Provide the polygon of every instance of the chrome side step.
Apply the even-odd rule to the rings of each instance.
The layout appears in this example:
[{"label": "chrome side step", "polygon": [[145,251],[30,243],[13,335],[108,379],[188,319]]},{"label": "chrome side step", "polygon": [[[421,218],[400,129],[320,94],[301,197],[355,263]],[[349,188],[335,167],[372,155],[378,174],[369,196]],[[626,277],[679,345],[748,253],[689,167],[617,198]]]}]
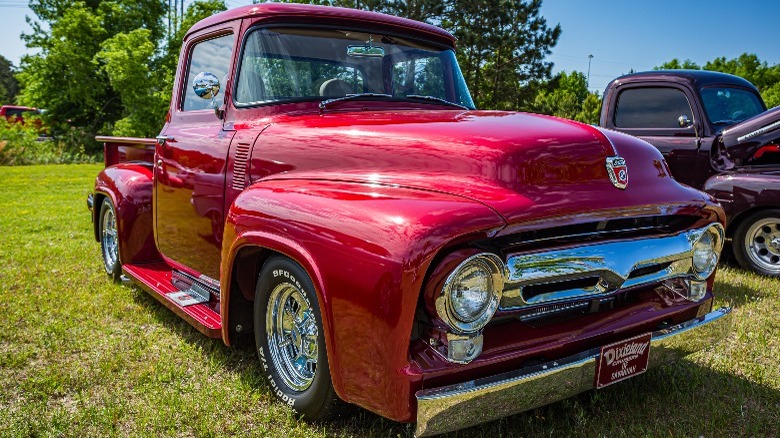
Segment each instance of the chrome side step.
[{"label": "chrome side step", "polygon": [[210,302],[212,293],[215,297],[219,297],[219,282],[207,276],[203,275],[196,277],[180,270],[173,269],[171,273],[171,283],[181,291],[168,294],[168,297],[174,300],[179,305],[183,307]]}]

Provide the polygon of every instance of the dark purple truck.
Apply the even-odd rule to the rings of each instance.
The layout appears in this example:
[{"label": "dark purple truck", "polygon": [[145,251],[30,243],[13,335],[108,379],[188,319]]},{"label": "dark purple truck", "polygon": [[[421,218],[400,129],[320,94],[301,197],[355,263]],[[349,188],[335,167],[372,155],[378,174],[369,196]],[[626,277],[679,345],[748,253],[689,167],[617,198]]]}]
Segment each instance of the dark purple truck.
[{"label": "dark purple truck", "polygon": [[766,275],[780,276],[780,106],[768,111],[756,87],[744,79],[723,73],[694,70],[662,70],[621,76],[610,83],[605,91],[600,119],[600,126],[637,136],[656,146],[665,157],[672,174],[677,180],[711,194],[723,205],[728,218],[727,237],[731,238],[734,255],[740,265]]}]

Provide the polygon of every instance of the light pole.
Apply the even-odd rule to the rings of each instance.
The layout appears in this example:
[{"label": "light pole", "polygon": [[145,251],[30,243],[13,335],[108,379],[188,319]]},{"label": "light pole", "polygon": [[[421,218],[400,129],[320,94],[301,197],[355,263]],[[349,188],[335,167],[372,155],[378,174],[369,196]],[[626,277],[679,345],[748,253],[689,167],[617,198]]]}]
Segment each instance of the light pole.
[{"label": "light pole", "polygon": [[594,56],[591,54],[588,55],[589,62],[588,67],[588,71],[586,85],[589,90],[589,80],[591,67],[591,63],[592,59]]}]

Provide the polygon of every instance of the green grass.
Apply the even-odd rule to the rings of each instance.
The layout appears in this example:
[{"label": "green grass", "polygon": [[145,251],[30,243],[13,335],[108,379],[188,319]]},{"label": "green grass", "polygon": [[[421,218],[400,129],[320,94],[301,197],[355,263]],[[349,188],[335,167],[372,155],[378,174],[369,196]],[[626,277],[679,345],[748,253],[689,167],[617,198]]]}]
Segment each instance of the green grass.
[{"label": "green grass", "polygon": [[[334,423],[313,425],[301,421],[274,399],[259,372],[255,353],[227,348],[220,341],[206,338],[139,289],[112,284],[101,268],[98,243],[94,241],[85,200],[101,165],[54,165],[0,168],[0,436],[346,436],[411,437],[414,428],[389,421],[362,410],[354,416]],[[673,365],[649,371],[643,376],[529,412],[458,432],[458,437],[542,436],[780,436],[780,282],[726,266],[717,276],[718,305],[734,304],[735,330],[725,342]]]}]

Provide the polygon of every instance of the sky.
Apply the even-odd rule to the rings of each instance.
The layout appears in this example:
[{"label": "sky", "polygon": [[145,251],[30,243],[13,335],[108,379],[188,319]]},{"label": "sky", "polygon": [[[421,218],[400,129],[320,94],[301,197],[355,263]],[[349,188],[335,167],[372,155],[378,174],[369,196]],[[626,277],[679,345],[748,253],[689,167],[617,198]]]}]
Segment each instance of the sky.
[{"label": "sky", "polygon": [[[780,64],[780,30],[777,23],[780,18],[780,0],[560,0],[543,0],[542,15],[551,27],[559,23],[563,33],[548,60],[554,62],[554,72],[575,70],[588,74],[588,55],[592,55],[590,69],[589,86],[592,91],[602,92],[610,80],[631,70],[639,71],[648,70],[673,58],[689,59],[701,65],[718,57],[734,58],[745,52],[756,54],[760,60],[773,64]],[[25,0],[0,0],[0,12],[4,17],[4,25],[0,30],[0,53],[17,66],[27,50],[19,34],[32,31],[25,21],[25,15],[33,16]],[[229,8],[250,4],[252,0],[226,0]]]}]

